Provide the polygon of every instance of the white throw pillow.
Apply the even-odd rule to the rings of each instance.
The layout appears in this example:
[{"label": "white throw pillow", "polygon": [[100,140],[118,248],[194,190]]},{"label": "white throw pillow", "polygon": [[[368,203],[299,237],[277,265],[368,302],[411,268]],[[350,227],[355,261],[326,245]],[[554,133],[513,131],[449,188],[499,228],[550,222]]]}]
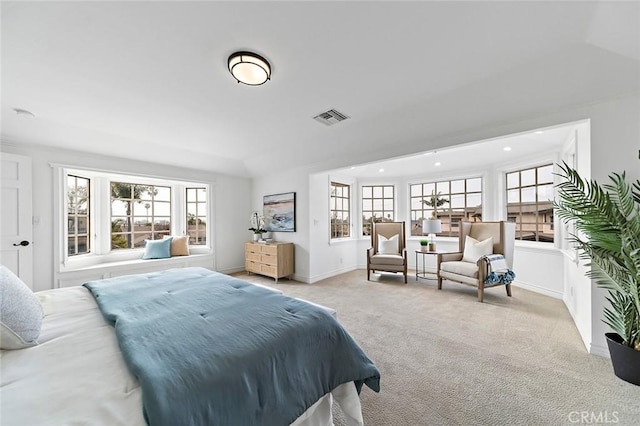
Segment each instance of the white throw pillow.
[{"label": "white throw pillow", "polygon": [[399,241],[398,234],[396,234],[391,237],[387,239],[387,238],[381,235],[378,235],[378,254],[399,254]]},{"label": "white throw pillow", "polygon": [[0,265],[0,349],[19,349],[35,345],[40,334],[43,312],[42,306],[35,295],[28,286],[24,283],[7,267]]},{"label": "white throw pillow", "polygon": [[493,239],[494,238],[490,237],[482,241],[479,241],[467,235],[465,241],[465,246],[462,261],[468,262],[475,263],[483,256],[493,254]]}]

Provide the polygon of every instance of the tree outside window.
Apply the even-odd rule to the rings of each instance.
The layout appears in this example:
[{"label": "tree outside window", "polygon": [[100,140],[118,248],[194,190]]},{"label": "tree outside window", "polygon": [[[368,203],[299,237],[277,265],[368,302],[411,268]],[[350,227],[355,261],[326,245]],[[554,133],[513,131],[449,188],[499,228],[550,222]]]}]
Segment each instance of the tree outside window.
[{"label": "tree outside window", "polygon": [[90,252],[90,202],[90,179],[73,175],[67,175],[67,252],[69,256],[73,256]]},{"label": "tree outside window", "polygon": [[207,199],[206,188],[202,187],[203,188],[186,188],[186,195],[187,227],[187,233],[189,236],[189,245],[206,245],[206,229],[207,207]]},{"label": "tree outside window", "polygon": [[144,185],[120,182],[111,182],[111,249],[123,249],[143,247],[146,239],[155,240],[171,234],[171,188],[163,186]]},{"label": "tree outside window", "polygon": [[330,193],[330,216],[331,220],[330,239],[350,237],[350,186],[348,185],[335,182],[331,182]]},{"label": "tree outside window", "polygon": [[444,236],[458,236],[460,221],[482,221],[482,177],[460,179],[414,184],[410,185],[411,236],[423,236],[422,220],[434,217],[441,220],[443,231],[437,235]]}]

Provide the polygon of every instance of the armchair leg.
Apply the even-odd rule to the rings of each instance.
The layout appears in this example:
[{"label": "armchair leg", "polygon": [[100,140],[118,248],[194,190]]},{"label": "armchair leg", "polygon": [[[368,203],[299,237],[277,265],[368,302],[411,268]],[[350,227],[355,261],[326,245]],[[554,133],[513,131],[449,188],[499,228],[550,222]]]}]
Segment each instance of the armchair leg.
[{"label": "armchair leg", "polygon": [[370,281],[370,269],[368,266],[367,271],[367,280]]},{"label": "armchair leg", "polygon": [[484,288],[484,284],[483,286],[482,283],[478,286],[478,298],[479,302],[483,303]]},{"label": "armchair leg", "polygon": [[512,296],[511,289],[511,284],[507,284],[506,287],[506,291],[508,296],[510,297]]},{"label": "armchair leg", "polygon": [[438,289],[441,290],[442,288],[442,277],[438,276],[437,281],[438,279]]}]

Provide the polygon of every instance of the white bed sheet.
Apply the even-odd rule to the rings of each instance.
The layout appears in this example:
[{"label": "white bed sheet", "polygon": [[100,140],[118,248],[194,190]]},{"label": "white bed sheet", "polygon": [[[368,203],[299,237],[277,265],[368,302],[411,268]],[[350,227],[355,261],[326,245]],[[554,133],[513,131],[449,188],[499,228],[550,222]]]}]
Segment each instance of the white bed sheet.
[{"label": "white bed sheet", "polygon": [[[39,345],[21,350],[0,350],[0,422],[3,426],[16,425],[50,425],[87,424],[99,426],[126,425],[130,426],[145,425],[142,413],[141,390],[137,381],[129,372],[120,352],[113,327],[105,322],[91,293],[85,287],[71,287],[35,293],[43,305],[45,315],[39,340]],[[333,399],[341,406],[349,425],[363,425],[360,401],[354,385],[352,382],[341,385],[323,397],[294,422],[294,426],[332,426],[331,406]]]}]

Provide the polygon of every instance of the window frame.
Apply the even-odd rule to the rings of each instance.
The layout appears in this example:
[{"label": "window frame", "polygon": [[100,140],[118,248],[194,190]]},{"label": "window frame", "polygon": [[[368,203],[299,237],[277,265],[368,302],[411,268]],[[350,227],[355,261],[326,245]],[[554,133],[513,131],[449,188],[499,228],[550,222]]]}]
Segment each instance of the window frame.
[{"label": "window frame", "polygon": [[[210,203],[209,198],[210,194],[208,188],[204,186],[186,186],[185,191],[185,213],[186,233],[189,237],[189,246],[206,246],[208,241],[208,225],[207,216],[208,206]],[[196,227],[194,231],[190,230],[189,204],[195,204],[195,225]],[[199,190],[204,190],[206,195],[205,201],[200,201],[198,197]],[[195,190],[196,199],[193,201],[189,201],[189,190]],[[199,214],[201,210],[199,208],[200,204],[205,204],[203,215]],[[192,241],[192,236],[191,232],[195,232],[195,242]],[[203,235],[204,242],[199,244],[200,236]],[[200,231],[200,224],[204,224],[204,230]],[[204,218],[204,223],[202,220]]]},{"label": "window frame", "polygon": [[[351,204],[352,202],[352,184],[340,182],[339,179],[331,179],[329,185],[329,241],[343,240],[352,238],[352,230],[351,230],[353,223],[352,213],[353,209]],[[346,235],[342,234],[334,237],[333,227],[333,218],[334,212],[338,213],[338,211],[342,213],[343,221],[344,219],[344,213],[347,212],[348,221],[347,228],[349,233]],[[348,192],[348,197],[333,195],[333,187],[347,188]],[[342,209],[338,210],[333,208],[332,203],[334,198],[338,198],[342,199]],[[345,204],[344,199],[346,199],[347,210],[344,209]],[[343,225],[342,229],[344,229],[344,222]]]},{"label": "window frame", "polygon": [[[138,184],[160,186],[170,186],[172,202],[171,213],[171,235],[186,235],[186,187],[205,187],[207,195],[206,218],[208,224],[213,222],[213,215],[212,182],[196,181],[141,175],[123,172],[114,172],[56,164],[51,164],[55,174],[54,195],[54,224],[55,236],[54,255],[59,261],[59,272],[71,271],[96,265],[122,261],[139,260],[145,248],[134,248],[111,251],[110,183],[111,180]],[[93,214],[90,220],[91,238],[91,252],[74,256],[68,256],[67,249],[68,232],[66,222],[68,215],[66,181],[68,174],[91,178],[90,186],[91,196],[90,209]],[[206,226],[206,245],[189,245],[190,253],[196,255],[213,253],[213,226]]]},{"label": "window frame", "polygon": [[[119,180],[110,179],[109,183],[110,187],[110,207],[111,239],[112,241],[111,250],[123,250],[144,247],[144,244],[137,246],[136,239],[146,235],[146,239],[154,240],[161,239],[165,235],[176,235],[172,233],[173,205],[172,193],[175,189],[170,185],[151,185],[126,182]],[[167,218],[167,215],[157,215],[155,209],[161,205],[168,203],[169,209],[169,229],[157,229],[156,219]],[[113,197],[113,185],[126,185],[130,186],[130,197]],[[131,203],[128,208],[130,214],[118,215],[114,215],[114,202],[117,201],[124,203]],[[124,220],[126,224],[130,220],[131,226],[117,232],[113,228],[114,220]],[[115,248],[113,242],[115,236],[120,236],[126,240],[128,247]],[[168,200],[157,200],[159,189],[168,190]],[[144,227],[145,226],[151,226],[149,230],[141,231],[135,230],[144,215]],[[136,204],[143,204],[146,210],[145,215],[136,214]],[[140,194],[139,199],[133,196],[136,191],[133,187],[147,187],[153,190],[144,189]],[[148,213],[151,208],[151,214]],[[149,195],[144,196],[145,193]]]},{"label": "window frame", "polygon": [[[540,193],[539,187],[550,186],[552,193],[555,193],[554,184],[554,161],[547,161],[538,163],[526,165],[516,168],[503,171],[504,194],[504,213],[507,220],[516,223],[516,233],[515,240],[521,242],[551,244],[555,246],[557,230],[554,223],[555,219],[553,204],[550,202],[551,211],[549,220],[540,222],[540,209],[539,204],[544,203],[539,200]],[[535,222],[522,222],[522,188],[528,189],[532,189],[535,196],[534,206],[535,206],[536,217]],[[509,212],[509,191],[518,189],[519,201],[519,213]],[[538,169],[551,167],[551,181],[540,183]],[[522,228],[522,224],[531,225],[535,225],[534,235],[536,239],[523,239],[523,232],[525,232]],[[534,184],[522,185],[522,172],[534,170]],[[551,232],[545,235],[551,235],[551,240],[543,241],[540,240],[540,234],[544,234],[544,229],[540,232],[540,224],[549,226]],[[518,173],[518,186],[509,187],[509,175]],[[510,219],[515,217],[515,221]],[[517,220],[520,216],[520,221]]]},{"label": "window frame", "polygon": [[[376,216],[374,214],[381,211],[383,220],[385,219],[385,214],[389,213],[389,210],[385,209],[385,200],[391,200],[391,220],[392,222],[396,220],[396,196],[397,192],[396,185],[392,184],[364,184],[360,186],[360,210],[362,223],[361,224],[361,237],[369,237],[371,230],[371,221],[365,220],[365,212],[371,213],[372,218]],[[375,200],[382,200],[382,205],[380,209],[374,209]],[[371,200],[371,209],[365,210],[364,206],[365,200]],[[364,192],[366,188],[371,188],[372,197],[365,197]],[[375,188],[380,188],[382,191],[382,197],[375,197]],[[385,197],[386,192],[385,188],[392,188],[392,197]],[[364,229],[368,226],[370,232],[367,234]]]},{"label": "window frame", "polygon": [[[449,226],[448,232],[445,227],[447,222],[443,220],[443,232],[436,234],[439,237],[453,237],[457,238],[459,233],[459,224],[462,219],[454,216],[451,204],[452,195],[458,196],[462,195],[464,199],[464,208],[465,213],[462,218],[467,218],[467,209],[473,208],[467,206],[467,203],[469,195],[479,195],[480,199],[479,212],[479,221],[481,221],[484,214],[484,190],[485,176],[480,174],[467,176],[413,183],[408,183],[408,201],[409,209],[410,237],[423,237],[422,228],[422,220],[430,218],[433,210],[434,209],[423,204],[420,209],[413,209],[414,201],[427,199],[431,194],[430,189],[425,194],[425,187],[432,187],[436,194],[440,193],[439,196],[448,200],[448,203],[443,206],[437,208],[437,218],[442,220],[447,217]],[[452,182],[464,181],[464,192],[453,192],[452,187]],[[468,181],[479,179],[479,191],[468,191]],[[421,186],[421,195],[413,196],[413,186]],[[420,212],[421,217],[414,220],[414,212]],[[446,185],[448,186],[448,192],[444,192],[440,189]],[[414,235],[414,230],[419,232]],[[458,224],[454,228],[453,223]]]},{"label": "window frame", "polygon": [[[91,237],[92,233],[91,228],[92,224],[91,193],[91,179],[87,177],[79,176],[69,173],[66,177],[65,193],[67,202],[67,208],[65,216],[67,222],[66,231],[67,229],[66,240],[66,248],[67,256],[76,256],[91,253]],[[72,215],[69,211],[69,178],[74,178],[74,190],[77,191],[78,187],[78,180],[81,179],[86,181],[87,194],[86,195],[86,214],[79,215],[77,211]],[[86,233],[79,233],[79,217],[87,217]],[[86,251],[78,252],[78,248],[79,244],[78,239],[83,236],[86,238]],[[75,248],[74,253],[69,253],[69,239],[74,237],[75,243]],[[71,227],[70,216],[74,217],[73,224],[74,232],[71,232]],[[76,205],[78,196],[74,196],[74,201]]]}]

